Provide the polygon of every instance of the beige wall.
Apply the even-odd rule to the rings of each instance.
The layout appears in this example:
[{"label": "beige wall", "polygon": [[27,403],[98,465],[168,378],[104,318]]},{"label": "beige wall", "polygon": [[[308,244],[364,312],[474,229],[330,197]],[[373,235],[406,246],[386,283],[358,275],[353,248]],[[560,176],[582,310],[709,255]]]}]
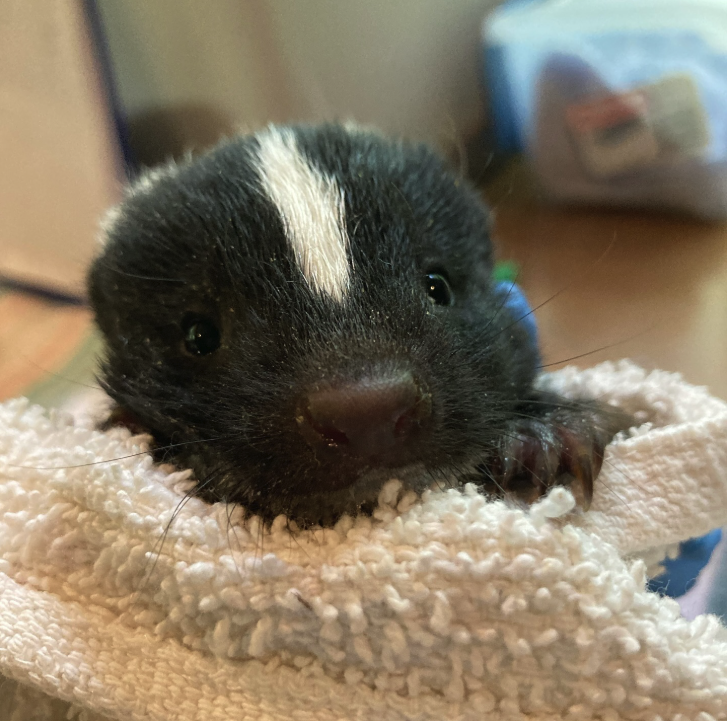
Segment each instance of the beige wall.
[{"label": "beige wall", "polygon": [[[129,112],[136,140],[146,145],[146,157],[158,160],[181,147],[206,145],[238,125],[253,127],[272,121],[351,118],[396,132],[437,142],[447,150],[478,127],[483,112],[479,86],[479,31],[483,15],[495,0],[99,0],[124,104]],[[74,293],[83,293],[85,267],[94,251],[97,219],[117,195],[119,174],[114,133],[108,117],[79,0],[0,0],[0,274]]]},{"label": "beige wall", "polygon": [[101,0],[100,4],[110,43],[122,97],[133,120],[164,108],[180,110],[172,124],[188,125],[190,134],[210,132],[210,126],[236,124],[251,127],[271,121],[353,118],[388,130],[447,144],[477,128],[482,118],[482,102],[479,84],[479,33],[483,16],[496,0],[208,0]]},{"label": "beige wall", "polygon": [[0,0],[0,275],[74,294],[83,294],[85,269],[94,251],[98,217],[117,197],[119,173],[115,135],[105,108],[106,97],[97,75],[91,46],[79,3],[62,0]]}]

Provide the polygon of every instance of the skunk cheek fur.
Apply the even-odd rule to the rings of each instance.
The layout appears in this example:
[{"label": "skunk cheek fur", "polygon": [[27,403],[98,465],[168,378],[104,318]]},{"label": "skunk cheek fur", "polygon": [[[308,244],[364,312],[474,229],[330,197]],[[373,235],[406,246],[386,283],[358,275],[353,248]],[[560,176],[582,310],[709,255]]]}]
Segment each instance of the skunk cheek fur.
[{"label": "skunk cheek fur", "polygon": [[[101,381],[127,422],[154,434],[158,459],[193,468],[199,481],[196,493],[208,500],[239,503],[270,520],[281,513],[304,523],[330,523],[344,512],[353,513],[373,502],[384,480],[396,476],[418,492],[433,481],[448,483],[467,477],[495,446],[517,414],[516,403],[531,394],[538,357],[526,334],[494,293],[487,213],[476,193],[449,172],[439,158],[422,145],[386,140],[376,134],[333,126],[270,128],[259,134],[231,139],[193,161],[160,170],[133,186],[107,224],[105,245],[89,274],[90,297],[106,344]],[[399,373],[409,374],[432,405],[427,427],[395,462],[356,462],[312,447],[301,434],[298,419],[301,394],[325,384]],[[219,349],[206,355],[192,355],[185,345],[185,329],[197,317],[219,329]],[[424,290],[429,273],[446,275],[454,299],[451,306],[434,306]]]}]

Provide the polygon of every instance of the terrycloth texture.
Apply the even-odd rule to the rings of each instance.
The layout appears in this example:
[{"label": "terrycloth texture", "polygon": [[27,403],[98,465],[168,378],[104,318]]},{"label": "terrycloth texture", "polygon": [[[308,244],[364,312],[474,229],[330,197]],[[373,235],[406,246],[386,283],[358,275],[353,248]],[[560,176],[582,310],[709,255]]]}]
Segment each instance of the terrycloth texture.
[{"label": "terrycloth texture", "polygon": [[226,719],[273,720],[405,719],[560,718],[696,719],[727,718],[727,632],[712,616],[683,621],[675,602],[645,592],[644,563],[623,557],[700,534],[727,522],[727,405],[669,373],[647,373],[626,362],[581,372],[569,368],[543,381],[573,395],[597,395],[614,401],[648,421],[634,436],[611,444],[590,512],[575,511],[571,493],[559,488],[529,511],[486,500],[473,490],[426,493],[421,501],[392,482],[383,490],[375,518],[342,519],[334,529],[289,534],[282,518],[265,534],[255,520],[242,524],[239,512],[182,498],[190,483],[187,474],[153,466],[143,451],[145,440],[117,430],[105,434],[16,400],[0,407],[0,673],[23,685],[0,685],[0,710],[14,706],[17,721],[80,712],[81,721],[109,718],[148,720]]}]

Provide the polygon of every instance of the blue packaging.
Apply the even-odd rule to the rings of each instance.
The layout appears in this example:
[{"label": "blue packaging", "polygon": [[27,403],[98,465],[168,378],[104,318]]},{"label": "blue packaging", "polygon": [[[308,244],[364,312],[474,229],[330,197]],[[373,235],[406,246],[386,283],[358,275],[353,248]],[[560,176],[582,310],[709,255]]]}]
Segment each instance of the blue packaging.
[{"label": "blue packaging", "polygon": [[670,209],[710,218],[727,218],[727,2],[723,0],[547,0],[524,2],[507,3],[487,17],[483,30],[486,66],[496,138],[501,150],[526,152],[544,193],[556,201]]}]

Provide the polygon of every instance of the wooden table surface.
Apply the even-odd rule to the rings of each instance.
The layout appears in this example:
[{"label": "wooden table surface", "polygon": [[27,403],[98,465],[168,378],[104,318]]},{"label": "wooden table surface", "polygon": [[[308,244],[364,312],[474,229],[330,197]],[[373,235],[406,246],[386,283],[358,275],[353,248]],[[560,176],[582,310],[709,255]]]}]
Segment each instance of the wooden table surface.
[{"label": "wooden table surface", "polygon": [[516,167],[489,186],[486,193],[495,211],[494,235],[500,258],[515,260],[520,266],[519,280],[534,307],[543,304],[536,312],[546,364],[590,353],[572,362],[584,367],[604,360],[628,357],[648,368],[661,368],[682,373],[689,382],[708,386],[714,394],[727,399],[727,223],[706,223],[668,215],[594,209],[558,209],[538,201],[522,168]]}]

